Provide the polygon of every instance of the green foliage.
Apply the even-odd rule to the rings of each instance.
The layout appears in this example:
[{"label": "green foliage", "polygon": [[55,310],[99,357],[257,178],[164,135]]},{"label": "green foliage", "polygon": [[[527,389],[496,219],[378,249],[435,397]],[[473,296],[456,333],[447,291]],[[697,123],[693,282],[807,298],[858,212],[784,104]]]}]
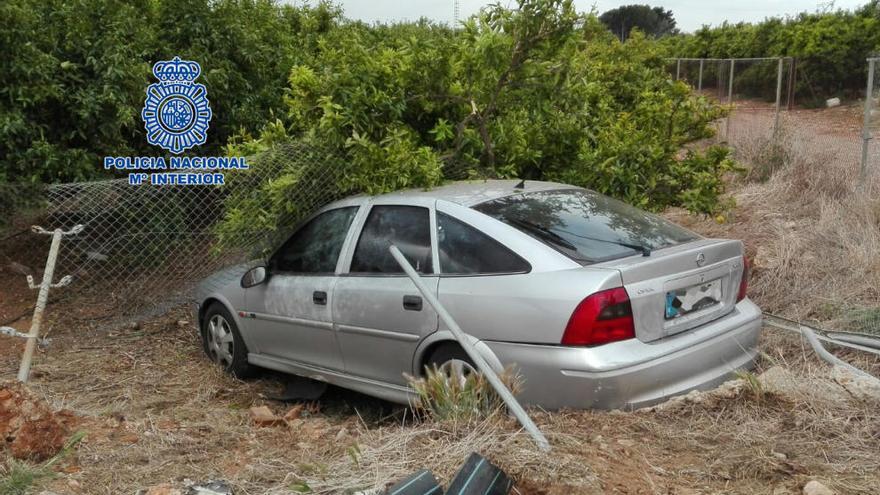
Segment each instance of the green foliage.
[{"label": "green foliage", "polygon": [[[822,100],[834,96],[850,96],[864,90],[866,75],[866,58],[880,48],[880,18],[878,2],[874,0],[863,8],[853,11],[840,10],[826,13],[803,13],[791,18],[770,18],[756,24],[743,23],[733,24],[725,23],[716,27],[705,26],[692,34],[666,38],[661,41],[672,57],[718,58],[763,57],[787,56],[798,58],[797,94],[802,95],[801,100]],[[735,87],[752,95],[771,97],[775,91],[775,67],[765,66],[747,71],[736,78]]]},{"label": "green foliage", "polygon": [[157,154],[157,150],[146,143],[140,115],[148,83],[155,82],[151,74],[152,63],[178,55],[201,62],[203,73],[199,80],[208,86],[213,116],[207,144],[198,153],[218,152],[234,132],[259,130],[282,103],[284,85],[292,65],[301,62],[303,55],[317,48],[319,37],[335,25],[340,11],[322,2],[313,8],[278,5],[269,0],[134,0],[6,0],[0,4],[0,44],[4,47],[0,69],[0,182],[58,182],[93,178],[101,172],[100,159],[107,155]]},{"label": "green foliage", "polygon": [[55,464],[66,458],[86,435],[85,432],[80,431],[71,436],[59,452],[54,456],[42,464],[33,465],[8,457],[4,470],[0,475],[0,495],[25,495],[41,483],[55,477],[56,473],[52,469]]},{"label": "green foliage", "polygon": [[634,5],[626,5],[606,11],[599,17],[600,21],[608,27],[619,39],[623,41],[629,38],[631,31],[635,28],[652,37],[659,37],[678,33],[675,20],[672,11],[665,10],[661,7],[651,7],[647,5]]},{"label": "green foliage", "polygon": [[[522,0],[515,10],[492,5],[469,19],[456,31],[426,22],[369,27],[357,22],[342,26],[323,37],[315,54],[291,70],[285,100],[286,113],[272,120],[258,136],[242,133],[233,139],[227,151],[251,156],[292,140],[319,143],[337,157],[337,194],[355,192],[380,193],[404,187],[429,187],[451,177],[472,176],[558,180],[589,187],[653,210],[676,204],[708,214],[720,209],[721,175],[732,167],[724,150],[692,151],[681,161],[676,155],[684,144],[711,136],[710,122],[722,115],[721,109],[668,78],[663,51],[638,32],[621,44],[593,15],[578,14],[569,0]],[[226,204],[231,213],[220,228],[228,233],[269,227],[282,211],[296,211],[292,191],[308,173],[297,160],[275,171],[268,186],[235,193]],[[258,161],[278,162],[271,152]]]},{"label": "green foliage", "polygon": [[[435,367],[426,369],[424,378],[409,378],[410,385],[415,391],[418,398],[416,406],[427,413],[432,419],[440,421],[453,421],[459,423],[468,423],[475,420],[489,417],[505,410],[504,402],[481,373],[473,373],[466,376],[463,381],[449,377]],[[500,376],[503,383],[515,394],[521,389],[521,380],[508,368]]]}]

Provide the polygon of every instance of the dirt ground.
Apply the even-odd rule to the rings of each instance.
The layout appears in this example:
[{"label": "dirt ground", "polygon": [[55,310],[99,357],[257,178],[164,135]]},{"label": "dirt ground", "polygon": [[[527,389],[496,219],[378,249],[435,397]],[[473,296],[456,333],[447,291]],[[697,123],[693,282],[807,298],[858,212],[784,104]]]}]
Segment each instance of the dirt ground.
[{"label": "dirt ground", "polygon": [[[818,480],[838,494],[880,494],[880,403],[853,391],[795,335],[767,327],[762,338],[762,356],[757,370],[712,392],[679,398],[661,407],[633,412],[569,411],[531,413],[554,447],[550,454],[540,453],[512,419],[497,416],[471,425],[415,421],[411,410],[332,387],[319,401],[304,403],[301,418],[270,427],[254,426],[248,409],[264,404],[280,416],[295,406],[270,399],[282,390],[282,377],[268,373],[257,380],[241,381],[222,374],[203,356],[191,314],[184,308],[113,331],[99,331],[83,323],[86,316],[108,311],[68,301],[50,306],[47,326],[54,341],[36,356],[29,390],[60,417],[68,435],[83,431],[86,437],[53,468],[57,476],[42,481],[39,487],[60,494],[128,494],[165,483],[182,488],[188,481],[227,480],[238,494],[349,493],[386,484],[428,466],[446,484],[471,450],[480,452],[509,472],[521,494],[800,494],[809,481]],[[765,184],[734,184],[732,193],[740,204],[725,223],[672,211],[668,215],[707,235],[745,237],[753,255],[759,247],[767,249],[756,268],[754,294],[762,305],[782,310],[792,306],[789,298],[817,290],[815,277],[795,286],[777,286],[780,275],[792,269],[795,254],[778,254],[798,243],[778,232],[815,230],[817,210],[793,202],[788,195],[813,194],[808,175],[795,175],[810,183],[803,189],[785,189],[773,179]],[[36,296],[0,255],[0,321],[26,331],[29,310]],[[800,127],[809,128],[814,120],[825,135],[848,135],[858,116],[851,106],[832,111],[834,125],[823,127],[817,110],[798,110]],[[0,383],[14,379],[21,353],[21,342],[0,335]],[[870,304],[877,292],[854,290],[871,286],[878,271],[869,273],[857,280],[845,277],[837,282]],[[848,361],[880,376],[880,360],[866,353],[837,353]],[[12,467],[8,454],[0,451],[0,482]],[[839,264],[845,255],[836,252],[828,257]],[[838,191],[818,180],[821,191]],[[31,266],[40,267],[36,251]],[[833,239],[825,232],[816,241]]]},{"label": "dirt ground", "polygon": [[[520,493],[616,493],[649,494],[741,493],[794,494],[809,480],[818,479],[839,493],[875,493],[880,484],[880,404],[849,397],[840,390],[814,398],[814,389],[833,386],[826,368],[796,339],[769,329],[765,331],[763,369],[782,363],[802,385],[782,392],[740,381],[717,394],[682,400],[654,411],[533,413],[555,448],[549,456],[540,454],[510,418],[498,418],[472,426],[414,422],[408,409],[333,388],[318,402],[306,404],[302,417],[288,426],[258,427],[250,422],[249,407],[264,404],[281,416],[292,406],[266,398],[281,391],[279,377],[271,375],[252,381],[240,381],[220,373],[204,357],[187,312],[181,309],[167,316],[109,334],[73,328],[58,329],[50,349],[37,355],[31,389],[54,409],[70,410],[86,439],[58,467],[59,475],[44,486],[61,494],[120,494],[164,483],[181,486],[188,480],[226,479],[240,494],[295,493],[307,485],[313,492],[336,493],[375,486],[422,467],[430,467],[446,482],[471,449],[483,453],[514,475]],[[0,352],[0,380],[12,378],[19,359],[19,345],[6,346]],[[880,372],[880,361],[851,355],[862,366]]]}]

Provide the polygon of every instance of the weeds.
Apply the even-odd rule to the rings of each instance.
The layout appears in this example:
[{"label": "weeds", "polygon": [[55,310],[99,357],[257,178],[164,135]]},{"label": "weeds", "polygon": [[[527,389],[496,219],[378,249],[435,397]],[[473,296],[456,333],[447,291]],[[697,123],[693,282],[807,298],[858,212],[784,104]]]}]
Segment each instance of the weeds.
[{"label": "weeds", "polygon": [[85,436],[85,432],[77,432],[69,439],[61,450],[53,457],[41,464],[35,465],[9,458],[6,463],[5,471],[0,478],[0,495],[25,495],[32,488],[44,481],[55,477],[55,473],[52,469],[53,465],[65,458]]},{"label": "weeds", "polygon": [[[468,374],[463,380],[451,379],[435,367],[427,370],[425,377],[416,379],[409,377],[410,384],[418,396],[415,406],[424,411],[434,420],[467,423],[492,416],[505,409],[504,402],[481,373]],[[499,375],[503,383],[516,395],[521,390],[521,380],[510,367]]]},{"label": "weeds", "polygon": [[746,386],[745,389],[749,392],[753,399],[760,403],[764,401],[766,393],[762,384],[757,375],[749,371],[741,370],[735,373],[736,377],[744,382]]}]

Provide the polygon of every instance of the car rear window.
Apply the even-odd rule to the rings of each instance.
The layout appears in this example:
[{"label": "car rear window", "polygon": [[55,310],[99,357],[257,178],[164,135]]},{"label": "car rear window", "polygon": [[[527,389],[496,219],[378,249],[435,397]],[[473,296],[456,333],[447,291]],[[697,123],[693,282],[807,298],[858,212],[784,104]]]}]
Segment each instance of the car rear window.
[{"label": "car rear window", "polygon": [[698,236],[664,219],[598,193],[582,189],[567,189],[524,193],[503,197],[476,205],[474,209],[506,223],[547,244],[578,262],[585,263],[594,263],[651,251],[698,239]]}]

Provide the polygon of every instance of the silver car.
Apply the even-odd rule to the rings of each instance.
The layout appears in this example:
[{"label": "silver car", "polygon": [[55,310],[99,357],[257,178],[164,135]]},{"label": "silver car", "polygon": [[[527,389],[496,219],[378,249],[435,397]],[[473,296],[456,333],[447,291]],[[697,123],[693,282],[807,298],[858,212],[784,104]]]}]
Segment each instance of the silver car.
[{"label": "silver car", "polygon": [[525,381],[520,401],[546,408],[637,408],[689,391],[714,387],[737,370],[752,366],[762,319],[760,309],[746,297],[747,265],[741,241],[703,238],[663,219],[597,193],[569,185],[532,181],[475,181],[371,197],[356,196],[329,204],[305,221],[261,267],[232,269],[203,282],[199,296],[199,323],[206,353],[228,371],[244,377],[258,366],[311,378],[397,402],[407,402],[412,394],[404,374],[417,375],[431,364],[459,377],[474,370],[464,351],[387,250],[395,244],[492,366],[499,370],[513,363]]}]

